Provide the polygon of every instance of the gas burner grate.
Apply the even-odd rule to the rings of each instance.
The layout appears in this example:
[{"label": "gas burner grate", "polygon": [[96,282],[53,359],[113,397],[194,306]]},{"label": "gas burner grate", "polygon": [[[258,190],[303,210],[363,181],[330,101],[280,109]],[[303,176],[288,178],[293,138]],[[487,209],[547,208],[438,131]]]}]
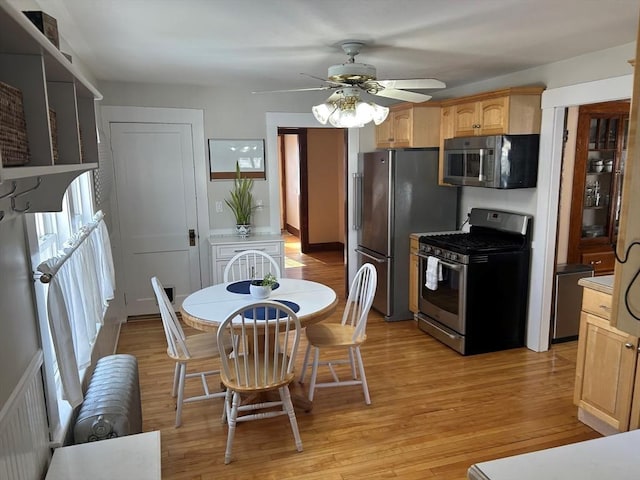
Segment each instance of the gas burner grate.
[{"label": "gas burner grate", "polygon": [[421,243],[460,252],[467,253],[494,251],[508,251],[520,249],[525,247],[525,239],[521,236],[506,235],[500,234],[474,233],[455,233],[451,234],[443,234],[425,235],[420,238]]}]

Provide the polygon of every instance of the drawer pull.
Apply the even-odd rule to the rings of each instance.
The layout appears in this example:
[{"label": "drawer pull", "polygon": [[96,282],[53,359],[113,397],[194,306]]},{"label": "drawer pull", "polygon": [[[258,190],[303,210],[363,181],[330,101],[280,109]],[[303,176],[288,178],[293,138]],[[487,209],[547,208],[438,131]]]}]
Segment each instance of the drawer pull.
[{"label": "drawer pull", "polygon": [[243,252],[249,250],[255,250],[264,251],[267,249],[263,248],[259,248],[257,249],[236,249],[235,248],[234,253],[238,253]]},{"label": "drawer pull", "polygon": [[602,260],[598,260],[596,261],[591,261],[590,264],[593,265],[598,265],[602,263]]},{"label": "drawer pull", "polygon": [[603,304],[600,304],[599,307],[600,308],[605,311],[608,312],[612,311],[611,310],[611,307],[608,306]]},{"label": "drawer pull", "polygon": [[625,343],[625,348],[630,349],[634,348],[634,345],[633,344],[628,342],[629,343]]}]

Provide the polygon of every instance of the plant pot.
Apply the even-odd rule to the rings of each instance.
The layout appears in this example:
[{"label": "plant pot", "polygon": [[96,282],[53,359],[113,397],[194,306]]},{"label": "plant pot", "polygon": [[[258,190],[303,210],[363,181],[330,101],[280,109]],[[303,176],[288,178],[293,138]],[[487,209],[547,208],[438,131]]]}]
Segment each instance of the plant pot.
[{"label": "plant pot", "polygon": [[251,225],[245,224],[236,224],[236,233],[239,237],[244,238],[248,237],[251,233]]},{"label": "plant pot", "polygon": [[257,299],[265,299],[269,297],[272,291],[271,286],[263,286],[260,281],[251,281],[249,288],[251,296]]}]

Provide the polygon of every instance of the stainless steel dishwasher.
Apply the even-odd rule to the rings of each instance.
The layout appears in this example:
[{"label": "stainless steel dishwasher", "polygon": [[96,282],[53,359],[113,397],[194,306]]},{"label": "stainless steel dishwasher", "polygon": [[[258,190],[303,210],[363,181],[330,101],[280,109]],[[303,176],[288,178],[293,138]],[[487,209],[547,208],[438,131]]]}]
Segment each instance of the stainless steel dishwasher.
[{"label": "stainless steel dishwasher", "polygon": [[554,304],[551,334],[551,343],[574,340],[578,337],[583,288],[578,285],[578,279],[585,277],[592,277],[594,273],[593,267],[588,265],[574,264],[557,264],[554,285]]}]

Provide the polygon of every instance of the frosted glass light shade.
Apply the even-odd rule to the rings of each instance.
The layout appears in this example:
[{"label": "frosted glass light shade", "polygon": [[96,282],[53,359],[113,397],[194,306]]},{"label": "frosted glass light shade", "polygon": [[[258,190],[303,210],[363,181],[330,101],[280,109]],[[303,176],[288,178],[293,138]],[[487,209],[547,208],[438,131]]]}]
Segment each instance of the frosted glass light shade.
[{"label": "frosted glass light shade", "polygon": [[324,125],[328,122],[333,126],[337,128],[359,128],[372,121],[377,125],[383,122],[387,117],[389,112],[389,108],[378,105],[372,102],[364,102],[356,98],[350,97],[346,97],[336,102],[329,102],[317,105],[311,108],[316,119]]}]

